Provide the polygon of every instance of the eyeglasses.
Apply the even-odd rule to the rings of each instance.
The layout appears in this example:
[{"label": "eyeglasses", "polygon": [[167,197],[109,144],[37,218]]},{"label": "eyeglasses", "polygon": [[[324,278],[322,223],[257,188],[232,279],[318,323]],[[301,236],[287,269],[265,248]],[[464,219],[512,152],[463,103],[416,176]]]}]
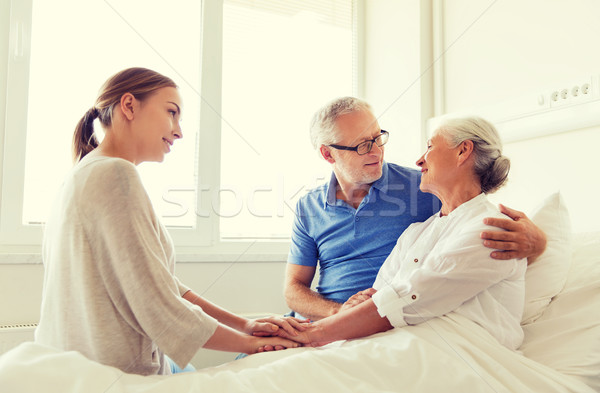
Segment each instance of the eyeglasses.
[{"label": "eyeglasses", "polygon": [[381,134],[377,137],[371,140],[364,141],[356,146],[352,147],[345,146],[332,144],[327,146],[340,150],[345,150],[356,151],[358,155],[364,155],[369,153],[372,149],[374,143],[380,147],[384,145],[388,142],[389,136],[389,132],[381,129]]}]

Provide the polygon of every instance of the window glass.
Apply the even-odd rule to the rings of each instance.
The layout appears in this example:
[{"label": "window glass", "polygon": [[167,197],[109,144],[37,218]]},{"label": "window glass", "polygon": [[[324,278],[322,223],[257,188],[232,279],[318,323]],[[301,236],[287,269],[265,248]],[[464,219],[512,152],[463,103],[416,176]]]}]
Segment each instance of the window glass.
[{"label": "window glass", "polygon": [[225,0],[223,20],[223,79],[222,108],[220,213],[221,236],[225,238],[289,238],[296,200],[307,191],[329,178],[329,166],[312,147],[309,136],[309,123],[313,113],[328,101],[336,97],[353,94],[354,70],[354,47],[353,0],[284,1],[266,0]]},{"label": "window glass", "polygon": [[[100,0],[62,0],[48,1],[34,0],[32,8],[32,25],[26,157],[23,223],[28,224],[45,222],[55,194],[62,180],[71,167],[71,140],[76,123],[94,103],[99,88],[108,77],[122,69],[135,66],[150,68],[169,76],[179,85],[184,105],[182,126],[184,138],[176,143],[163,164],[140,164],[139,169],[144,183],[157,210],[167,225],[178,226],[192,226],[195,222],[195,212],[182,206],[193,206],[195,183],[195,157],[198,123],[200,64],[200,38],[201,2],[194,0],[176,0],[167,2],[155,0],[104,1]],[[179,189],[189,190],[174,196],[171,191]],[[188,198],[187,203],[173,203]],[[102,129],[96,124],[97,131]]]}]

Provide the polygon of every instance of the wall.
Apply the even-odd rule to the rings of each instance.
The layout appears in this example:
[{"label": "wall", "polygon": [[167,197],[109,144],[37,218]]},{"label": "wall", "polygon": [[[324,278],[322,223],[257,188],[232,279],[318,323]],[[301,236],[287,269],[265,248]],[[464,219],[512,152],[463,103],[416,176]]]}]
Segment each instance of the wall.
[{"label": "wall", "polygon": [[[562,1],[558,0],[501,0],[403,1],[376,0],[367,2],[366,19],[365,98],[374,105],[381,127],[392,132],[386,151],[386,160],[413,167],[423,148],[422,121],[433,115],[434,109],[437,114],[467,111],[531,94],[542,93],[591,75],[600,75],[600,52],[595,49],[596,38],[600,36],[600,24],[596,23],[600,12],[600,2],[593,0]],[[597,173],[600,168],[600,156],[594,150],[600,141],[599,126],[535,139],[505,144],[505,153],[513,160],[509,184],[491,198],[529,213],[550,192],[560,189],[568,204],[575,231],[599,230],[600,211],[593,209],[596,194],[600,189]]]},{"label": "wall", "polygon": [[[600,30],[597,20],[600,15],[600,2],[592,0],[561,1],[535,0],[522,1],[514,0],[492,1],[468,0],[444,1],[443,24],[444,45],[447,50],[444,60],[444,75],[443,98],[447,112],[467,110],[479,106],[500,102],[531,93],[541,93],[586,76],[600,75],[600,52],[595,49]],[[600,126],[506,144],[504,153],[512,159],[512,168],[508,186],[497,194],[494,199],[526,211],[531,209],[553,190],[561,190],[568,204],[575,231],[600,230],[600,212],[595,208],[596,194],[600,189],[598,175],[600,160],[596,147],[600,144]]]},{"label": "wall", "polygon": [[365,98],[372,106],[379,122],[380,127],[390,132],[390,140],[386,146],[385,157],[387,161],[412,167],[419,156],[423,143],[420,132],[426,119],[433,115],[432,98],[432,76],[431,0],[375,0],[367,2],[365,21]]}]

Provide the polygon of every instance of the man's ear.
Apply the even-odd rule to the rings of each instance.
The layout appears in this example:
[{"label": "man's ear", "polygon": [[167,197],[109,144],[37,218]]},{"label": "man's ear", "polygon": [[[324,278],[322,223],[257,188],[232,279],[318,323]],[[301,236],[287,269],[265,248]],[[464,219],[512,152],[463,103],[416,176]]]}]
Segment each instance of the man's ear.
[{"label": "man's ear", "polygon": [[458,164],[459,166],[466,162],[468,159],[473,153],[474,148],[474,144],[473,141],[469,140],[464,140],[458,147]]},{"label": "man's ear", "polygon": [[134,110],[137,102],[134,96],[130,93],[125,93],[121,98],[119,108],[127,120],[133,120],[134,116]]},{"label": "man's ear", "polygon": [[326,161],[332,164],[335,162],[335,159],[332,157],[330,148],[324,145],[321,145],[319,149],[322,156]]}]

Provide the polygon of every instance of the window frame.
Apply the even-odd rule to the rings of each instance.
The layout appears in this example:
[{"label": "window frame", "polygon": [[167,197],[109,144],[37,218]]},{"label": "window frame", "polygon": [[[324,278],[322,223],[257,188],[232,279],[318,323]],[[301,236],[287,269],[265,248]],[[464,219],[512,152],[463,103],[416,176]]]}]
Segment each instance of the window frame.
[{"label": "window frame", "polygon": [[[23,225],[22,219],[25,173],[25,159],[29,81],[29,69],[31,49],[32,0],[0,0],[0,20],[6,23],[5,41],[0,43],[0,91],[5,93],[0,99],[0,149],[0,254],[15,252],[40,253],[43,234],[43,225]],[[200,129],[198,135],[197,160],[198,188],[209,187],[212,191],[220,188],[221,159],[220,138],[221,121],[219,114],[221,110],[223,11],[223,0],[203,0],[200,18],[202,23],[200,101]],[[174,240],[179,261],[194,261],[206,259],[211,261],[234,260],[270,261],[285,258],[289,245],[289,240],[221,239],[218,205],[201,192],[196,192],[196,211],[211,211],[210,216],[197,220],[195,228],[166,227]],[[354,89],[357,96],[363,92],[364,68],[363,56],[364,28],[364,0],[353,0],[354,18]]]}]

